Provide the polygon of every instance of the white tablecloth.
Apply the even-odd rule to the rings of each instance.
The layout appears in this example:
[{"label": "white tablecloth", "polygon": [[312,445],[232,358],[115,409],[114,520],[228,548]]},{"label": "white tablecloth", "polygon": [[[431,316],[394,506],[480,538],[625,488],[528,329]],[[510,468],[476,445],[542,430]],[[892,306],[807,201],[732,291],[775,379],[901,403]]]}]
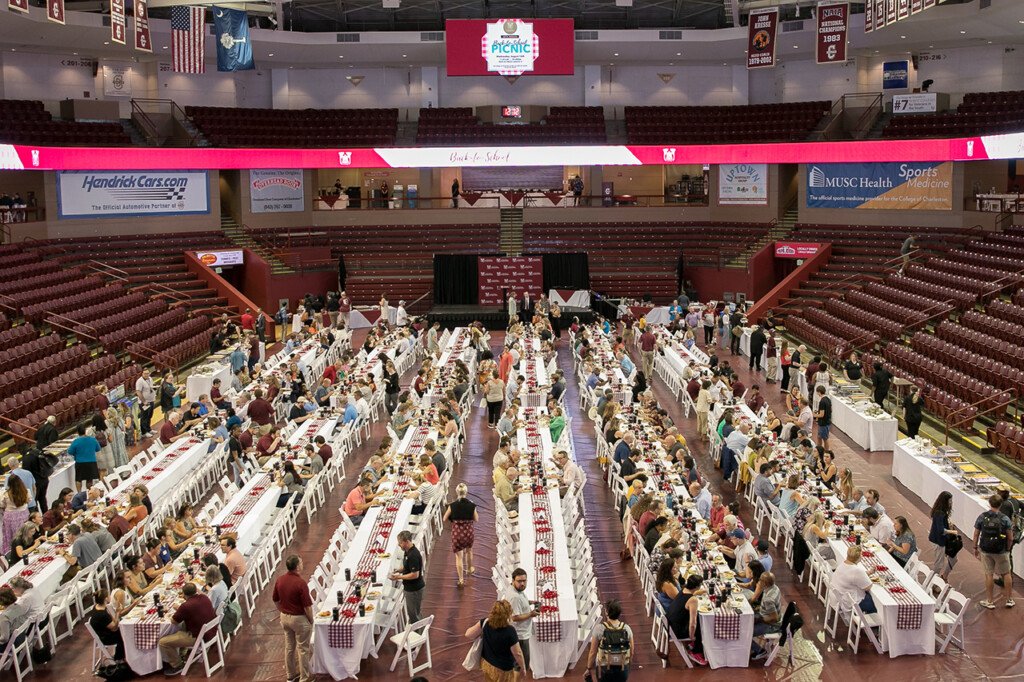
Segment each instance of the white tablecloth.
[{"label": "white tablecloth", "polygon": [[[131,476],[111,492],[110,496],[119,502],[127,500],[132,487],[140,483],[147,486],[151,503],[156,507],[163,498],[188,479],[190,473],[202,464],[208,453],[210,440],[206,438],[201,440],[190,438],[184,438],[168,446],[146,465]],[[180,453],[176,458],[170,459],[167,455],[174,452]]]},{"label": "white tablecloth", "polygon": [[287,443],[289,447],[300,445],[304,446],[307,443],[312,443],[317,436],[322,436],[326,442],[331,442],[334,430],[340,418],[336,416],[322,418],[313,418],[298,425],[296,429],[287,439]]},{"label": "white tablecloth", "polygon": [[[752,331],[752,328],[744,328],[742,336],[740,338],[740,349],[742,355],[749,358],[750,354],[750,343]],[[761,370],[767,370],[767,360],[766,355],[763,351],[762,353],[759,366]],[[781,342],[778,338],[776,339],[777,345],[781,346]]]},{"label": "white tablecloth", "polygon": [[[373,626],[377,613],[353,619],[353,648],[333,648],[329,646],[327,632],[330,625],[330,618],[320,618],[317,614],[324,610],[330,610],[337,604],[336,593],[347,589],[348,583],[345,579],[345,568],[354,576],[358,564],[371,541],[370,534],[381,508],[373,507],[367,511],[335,575],[323,601],[314,605],[313,652],[310,669],[317,674],[326,674],[337,680],[354,677],[359,673],[362,659],[368,656],[373,644]],[[404,499],[398,511],[386,547],[391,557],[379,563],[374,582],[383,583],[383,590],[402,589],[394,587],[387,578],[390,572],[401,565],[402,552],[397,543],[397,537],[400,532],[407,529],[413,503],[412,499]]]},{"label": "white tablecloth", "polygon": [[749,603],[745,599],[741,607],[739,637],[734,640],[722,640],[714,638],[714,614],[699,614],[700,624],[705,657],[712,669],[727,667],[747,668],[749,664],[754,622],[754,613]]},{"label": "white tablecloth", "polygon": [[[872,552],[888,568],[888,572],[897,578],[902,586],[922,603],[922,615],[920,628],[912,630],[901,630],[897,628],[898,601],[881,585],[875,583],[869,591],[882,621],[882,633],[881,644],[891,657],[920,654],[931,655],[935,654],[935,634],[934,613],[936,605],[935,601],[895,560],[892,556],[879,545],[872,543]],[[847,543],[833,538],[828,541],[835,556],[842,561],[845,557],[847,552]]]},{"label": "white tablecloth", "polygon": [[833,410],[833,425],[847,435],[863,448],[869,451],[883,451],[892,450],[898,436],[898,421],[894,418],[880,419],[870,418],[858,411],[851,405],[832,394],[831,399]]},{"label": "white tablecloth", "polygon": [[[232,532],[237,534],[237,549],[245,555],[251,548],[262,541],[261,532],[264,527],[273,517],[277,509],[276,504],[283,490],[274,483],[273,475],[260,473],[254,476],[232,497],[210,523],[211,527],[221,526],[224,533]],[[245,514],[239,515],[235,513],[243,502],[251,496],[259,497]],[[259,491],[254,489],[259,487],[263,489]]]},{"label": "white tablecloth", "polygon": [[[60,581],[70,565],[61,557],[56,557],[38,572],[28,578],[33,584],[33,591],[40,597],[45,599],[56,593],[60,587]],[[26,567],[23,562],[17,562],[0,576],[0,585],[7,585],[15,577],[19,576]],[[32,556],[33,568],[38,568],[40,564],[36,561],[37,557]]]},{"label": "white tablecloth", "polygon": [[[978,516],[989,509],[986,499],[962,489],[954,478],[943,470],[938,464],[916,454],[919,450],[916,442],[909,439],[903,439],[895,443],[893,453],[892,476],[923,500],[926,505],[932,505],[940,492],[948,491],[953,495],[951,523],[965,536],[970,537],[973,532],[975,522]],[[1013,571],[1017,576],[1024,577],[1024,543],[1015,546],[1012,553],[1013,559]]]},{"label": "white tablecloth", "polygon": [[[553,581],[550,577],[539,577],[534,569],[536,565],[536,543],[534,531],[532,494],[528,492],[519,494],[519,512],[518,516],[520,563],[527,571],[527,582],[526,594],[534,599],[538,578],[543,582],[552,582],[558,594],[557,600],[561,625],[561,640],[556,642],[543,642],[538,639],[535,624],[533,637],[530,642],[531,660],[531,669],[534,678],[563,677],[577,647],[578,618],[571,565],[559,491],[555,488],[547,491],[549,501],[551,528],[555,539],[551,551],[551,564],[557,568]],[[539,429],[545,441],[544,451],[547,456],[551,451],[548,430]]]},{"label": "white tablecloth", "polygon": [[[125,646],[126,662],[137,675],[144,676],[161,670],[163,663],[159,646],[149,649],[141,649],[137,647],[135,635],[136,623],[128,620],[122,620],[119,627]],[[168,622],[160,624],[160,638],[178,631],[177,627]],[[187,651],[181,656],[187,656]]]},{"label": "white tablecloth", "polygon": [[230,360],[220,364],[219,368],[212,372],[205,374],[190,374],[186,381],[186,398],[188,402],[196,402],[202,394],[209,395],[213,384],[214,379],[220,379],[223,393],[230,385],[232,376],[231,371]]},{"label": "white tablecloth", "polygon": [[562,307],[585,308],[589,308],[591,303],[590,292],[587,290],[565,290],[549,289],[549,300],[557,304]]}]

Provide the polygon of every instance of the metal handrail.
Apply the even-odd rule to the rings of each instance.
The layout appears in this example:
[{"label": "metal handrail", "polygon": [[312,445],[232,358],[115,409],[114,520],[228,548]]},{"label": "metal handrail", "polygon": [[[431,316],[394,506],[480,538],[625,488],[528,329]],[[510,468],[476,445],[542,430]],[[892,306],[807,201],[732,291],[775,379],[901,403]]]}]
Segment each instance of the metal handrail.
[{"label": "metal handrail", "polygon": [[0,307],[11,311],[12,313],[17,314],[20,308],[17,302],[17,300],[10,296],[5,294],[0,294]]},{"label": "metal handrail", "polygon": [[[99,340],[98,329],[92,325],[75,321],[74,319],[60,313],[45,311],[44,315],[55,317],[65,322],[55,322],[44,317],[50,326],[56,326],[67,331],[76,336],[83,336],[91,339],[95,341]],[[74,329],[75,325],[85,327],[92,331],[92,334],[84,334]]]},{"label": "metal handrail", "polygon": [[[993,398],[989,397],[977,401],[952,412],[944,418],[944,438],[947,445],[949,441],[949,430],[955,416],[961,413],[984,403]],[[983,415],[1008,406],[1015,403],[1017,396],[1017,390],[1014,388],[999,391],[1001,395],[1009,394],[1011,399],[1001,402],[999,402],[984,410],[980,411],[975,415],[975,419]]]},{"label": "metal handrail", "polygon": [[97,273],[108,276],[128,284],[130,283],[130,276],[127,271],[93,259],[85,261],[90,269]]},{"label": "metal handrail", "polygon": [[[10,418],[4,415],[0,415],[0,420],[9,424],[10,425],[16,424],[22,426],[26,431],[31,433],[34,435],[36,428],[32,427],[24,422]],[[18,434],[6,428],[0,427],[0,432],[9,436],[13,439],[21,439],[34,444],[34,437]]]},{"label": "metal handrail", "polygon": [[432,294],[432,288],[426,291],[426,292],[416,299],[409,304],[409,308],[413,307],[426,297]]}]

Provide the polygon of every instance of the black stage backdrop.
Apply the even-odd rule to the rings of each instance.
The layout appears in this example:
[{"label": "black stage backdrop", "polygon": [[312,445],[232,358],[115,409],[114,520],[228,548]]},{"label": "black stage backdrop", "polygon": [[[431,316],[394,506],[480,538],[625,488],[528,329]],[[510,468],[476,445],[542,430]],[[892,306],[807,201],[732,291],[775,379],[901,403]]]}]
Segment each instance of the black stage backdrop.
[{"label": "black stage backdrop", "polygon": [[474,254],[448,254],[434,255],[434,305],[474,305],[478,303],[478,256]]},{"label": "black stage backdrop", "polygon": [[544,291],[546,292],[553,288],[563,289],[586,290],[590,289],[588,257],[586,253],[556,253],[543,255],[543,273]]},{"label": "black stage backdrop", "polygon": [[[434,258],[434,305],[475,305],[479,303],[478,280],[479,276],[477,254],[436,254]],[[545,292],[553,288],[568,289],[590,289],[588,257],[586,253],[542,254],[543,286]]]}]

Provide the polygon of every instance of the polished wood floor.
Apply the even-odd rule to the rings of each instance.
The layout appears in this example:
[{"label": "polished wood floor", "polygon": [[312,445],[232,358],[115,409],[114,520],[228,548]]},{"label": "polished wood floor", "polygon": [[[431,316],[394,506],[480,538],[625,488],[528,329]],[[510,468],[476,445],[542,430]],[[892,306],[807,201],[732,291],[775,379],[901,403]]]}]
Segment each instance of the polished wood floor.
[{"label": "polished wood floor", "polygon": [[[579,410],[575,383],[570,380],[566,401],[571,417],[577,457],[589,475],[586,525],[592,544],[601,599],[618,598],[624,606],[624,620],[630,623],[637,638],[637,653],[629,680],[640,682],[687,678],[727,680],[850,680],[871,678],[902,681],[947,679],[968,680],[1024,679],[1024,597],[1014,610],[986,611],[973,604],[968,615],[966,653],[953,648],[946,655],[887,658],[864,644],[855,656],[842,645],[825,640],[821,627],[822,606],[781,562],[777,574],[785,599],[796,599],[807,622],[797,642],[794,667],[779,659],[771,668],[687,670],[675,654],[664,669],[650,643],[650,621],[644,613],[641,589],[631,563],[620,561],[621,533],[610,493],[603,484],[595,457],[593,426]],[[437,614],[431,634],[434,668],[425,675],[431,680],[480,680],[480,672],[468,673],[460,667],[468,646],[462,632],[476,619],[483,616],[496,596],[489,576],[495,557],[493,506],[491,500],[491,457],[497,446],[497,433],[486,428],[485,411],[475,408],[468,420],[466,451],[452,482],[465,481],[481,510],[476,532],[476,573],[463,589],[457,587],[448,531],[438,538],[429,563],[423,612]],[[216,678],[246,680],[285,680],[283,640],[269,589],[264,592],[252,621],[246,621],[227,654],[227,670],[215,674]],[[840,434],[832,438],[840,467],[851,466],[858,486],[877,488],[889,513],[906,515],[919,539],[925,558],[929,558],[927,506],[891,478],[891,453],[866,453]],[[307,567],[317,564],[339,519],[337,509],[359,471],[385,431],[378,423],[370,440],[345,463],[350,479],[339,486],[310,526],[302,519],[290,551],[303,555]],[[54,660],[29,679],[49,680],[86,679],[90,677],[90,641],[81,625],[72,638],[61,643]],[[695,418],[684,419],[672,396],[657,379],[654,391],[695,449],[699,465],[728,502],[734,497],[731,486],[724,484],[696,439]],[[951,578],[952,585],[976,601],[984,594],[980,563],[965,550]],[[380,660],[367,659],[358,677],[369,680],[407,680],[403,664],[394,673],[387,671],[394,649],[387,645]],[[559,365],[572,377],[572,358],[564,338],[559,353]],[[760,380],[747,372],[745,359],[733,361],[747,385]],[[781,405],[778,390],[765,392],[775,406]],[[744,503],[741,516],[751,521],[752,509]],[[188,678],[203,679],[202,669],[194,669]],[[581,679],[582,666],[565,677]],[[495,348],[499,348],[502,334],[492,334]]]}]

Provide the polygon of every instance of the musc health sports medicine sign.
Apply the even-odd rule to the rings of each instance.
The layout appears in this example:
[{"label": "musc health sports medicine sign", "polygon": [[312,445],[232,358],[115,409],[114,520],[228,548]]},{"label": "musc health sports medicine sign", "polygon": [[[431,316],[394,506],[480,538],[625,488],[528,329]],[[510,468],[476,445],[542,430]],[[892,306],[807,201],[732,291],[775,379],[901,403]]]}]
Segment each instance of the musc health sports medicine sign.
[{"label": "musc health sports medicine sign", "polygon": [[952,210],[952,163],[924,163],[862,163],[840,164],[808,164],[806,174],[807,204],[808,208],[844,208],[898,210]]},{"label": "musc health sports medicine sign", "polygon": [[252,169],[250,173],[250,207],[252,213],[295,212],[304,211],[304,196],[303,171],[292,169]]},{"label": "musc health sports medicine sign", "polygon": [[208,174],[204,171],[169,171],[155,172],[141,171],[105,172],[79,171],[57,173],[58,208],[59,218],[81,218],[205,214],[210,212]]}]

